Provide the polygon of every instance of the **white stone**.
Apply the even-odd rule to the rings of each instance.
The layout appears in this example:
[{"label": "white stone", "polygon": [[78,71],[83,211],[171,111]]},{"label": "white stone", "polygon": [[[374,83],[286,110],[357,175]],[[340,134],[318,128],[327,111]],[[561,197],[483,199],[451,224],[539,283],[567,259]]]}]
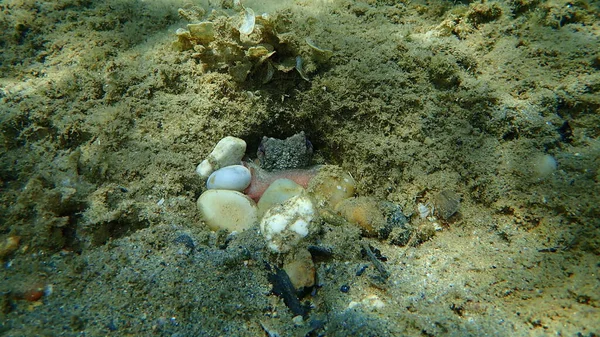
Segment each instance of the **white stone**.
[{"label": "white stone", "polygon": [[230,136],[227,136],[219,141],[208,157],[199,164],[196,169],[196,172],[204,179],[208,178],[214,171],[227,166],[236,165],[240,163],[246,151],[246,142],[242,139]]},{"label": "white stone", "polygon": [[243,191],[249,186],[251,179],[251,171],[242,165],[233,165],[221,168],[213,172],[209,177],[207,181],[207,189],[217,189],[228,190]]},{"label": "white stone", "polygon": [[259,215],[263,215],[267,210],[276,205],[280,205],[289,199],[304,192],[304,188],[300,185],[289,179],[281,178],[283,179],[278,179],[273,182],[269,186],[265,191],[258,202]]},{"label": "white stone", "polygon": [[295,196],[280,205],[272,207],[266,212],[260,223],[261,232],[267,241],[268,247],[275,252],[284,253],[289,251],[307,236],[317,230],[316,218],[317,214],[313,203],[308,196],[304,195]]},{"label": "white stone", "polygon": [[203,220],[211,230],[215,230],[224,229],[232,232],[246,230],[258,222],[258,210],[254,201],[242,193],[236,191],[226,190],[207,190],[198,198],[197,205]]}]

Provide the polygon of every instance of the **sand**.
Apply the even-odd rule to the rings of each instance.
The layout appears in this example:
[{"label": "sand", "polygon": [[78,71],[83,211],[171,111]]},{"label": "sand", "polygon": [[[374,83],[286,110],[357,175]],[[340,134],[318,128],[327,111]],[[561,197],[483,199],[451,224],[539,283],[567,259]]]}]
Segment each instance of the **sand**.
[{"label": "sand", "polygon": [[[598,1],[518,0],[477,2],[366,0],[242,1],[257,14],[269,13],[270,26],[246,40],[235,35],[241,16],[230,1],[197,2],[121,0],[6,0],[0,3],[0,256],[0,335],[5,336],[278,336],[594,336],[600,334],[600,22]],[[246,140],[252,160],[263,136],[285,138],[304,131],[314,148],[316,164],[339,165],[357,180],[357,194],[399,204],[418,236],[407,245],[361,236],[358,228],[325,222],[313,244],[330,249],[332,255],[316,260],[317,287],[301,300],[310,304],[309,314],[300,321],[273,292],[265,262],[278,265],[283,259],[269,252],[256,228],[233,236],[207,229],[194,206],[205,184],[193,171],[220,138],[230,135]],[[218,48],[180,48],[176,32],[196,16],[214,21]],[[419,217],[418,204],[428,204],[444,189],[461,196],[460,210],[447,220]],[[382,280],[374,263],[360,253],[365,243],[378,251],[389,278]],[[277,53],[259,62],[243,52],[268,41]],[[539,157],[555,159],[557,169],[541,170]]]}]

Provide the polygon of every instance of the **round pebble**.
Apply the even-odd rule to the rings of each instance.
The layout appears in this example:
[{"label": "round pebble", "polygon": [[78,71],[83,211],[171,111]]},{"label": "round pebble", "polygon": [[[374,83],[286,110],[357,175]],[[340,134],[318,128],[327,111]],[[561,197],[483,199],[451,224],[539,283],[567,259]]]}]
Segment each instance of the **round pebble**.
[{"label": "round pebble", "polygon": [[238,231],[242,231],[249,228],[253,225],[258,222],[258,218],[257,207],[253,200],[240,192],[228,190],[208,190],[199,197],[197,202],[197,206],[205,223],[213,230],[217,230],[224,229],[230,232]]},{"label": "round pebble", "polygon": [[288,179],[282,178],[274,181],[265,191],[261,197],[257,205],[259,209],[259,214],[264,214],[267,210],[276,205],[280,205],[289,199],[304,192],[304,188],[298,184],[293,181]]},{"label": "round pebble", "polygon": [[227,166],[213,172],[209,177],[207,181],[207,189],[216,189],[240,191],[240,192],[244,190],[249,186],[251,179],[251,173],[249,169],[241,165],[233,165],[231,166]]}]

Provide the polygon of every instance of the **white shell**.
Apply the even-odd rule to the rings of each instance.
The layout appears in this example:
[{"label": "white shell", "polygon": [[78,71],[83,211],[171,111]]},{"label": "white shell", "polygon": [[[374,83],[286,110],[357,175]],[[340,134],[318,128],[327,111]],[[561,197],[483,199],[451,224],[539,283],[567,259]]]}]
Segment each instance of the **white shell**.
[{"label": "white shell", "polygon": [[246,7],[244,13],[244,18],[242,24],[239,29],[239,32],[243,34],[248,35],[252,33],[254,29],[255,25],[255,15],[254,11],[250,8]]},{"label": "white shell", "polygon": [[242,139],[230,136],[227,136],[218,142],[213,150],[206,159],[199,164],[196,169],[197,174],[201,176],[204,179],[208,178],[214,171],[226,166],[239,164],[243,157],[246,150],[246,142]]},{"label": "white shell", "polygon": [[205,223],[213,230],[225,229],[231,232],[238,231],[242,231],[249,228],[253,225],[258,222],[257,207],[253,200],[241,193],[236,191],[222,190],[208,190],[201,195],[197,202],[197,206]]},{"label": "white shell", "polygon": [[206,185],[208,189],[217,189],[226,190],[243,191],[249,186],[251,179],[251,171],[242,165],[233,165],[224,167],[213,172],[209,177]]}]

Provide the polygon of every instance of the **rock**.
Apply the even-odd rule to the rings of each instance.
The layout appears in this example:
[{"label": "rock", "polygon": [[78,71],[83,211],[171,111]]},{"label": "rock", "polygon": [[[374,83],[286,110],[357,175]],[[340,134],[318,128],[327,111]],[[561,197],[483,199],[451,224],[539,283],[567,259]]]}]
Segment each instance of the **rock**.
[{"label": "rock", "polygon": [[258,149],[257,154],[261,167],[266,170],[279,170],[301,168],[308,166],[312,158],[313,150],[312,145],[307,139],[303,131],[284,140],[266,137],[263,137]]},{"label": "rock", "polygon": [[378,237],[382,239],[387,239],[394,228],[403,228],[407,225],[408,221],[397,205],[386,201],[381,201],[371,197],[357,197],[343,200],[336,206],[335,210],[349,222],[358,225],[365,236]]},{"label": "rock", "polygon": [[251,174],[249,169],[241,165],[233,165],[224,167],[213,172],[207,180],[207,189],[215,189],[241,191],[245,190],[249,186],[251,179]]},{"label": "rock", "polygon": [[211,230],[216,230],[224,229],[230,232],[246,230],[258,222],[257,207],[253,200],[240,192],[227,190],[208,190],[201,195],[197,202],[197,207],[201,214],[203,220]]},{"label": "rock", "polygon": [[460,196],[455,192],[451,190],[443,190],[438,194],[434,197],[432,202],[434,207],[433,208],[435,215],[444,220],[448,220],[452,216],[459,210],[460,206]]},{"label": "rock", "polygon": [[318,173],[310,182],[308,189],[309,193],[313,195],[317,202],[318,207],[323,208],[323,207],[334,208],[341,201],[351,197],[354,195],[356,183],[352,176],[337,166],[331,165],[326,165],[321,168]]},{"label": "rock", "polygon": [[276,205],[279,205],[283,203],[287,200],[293,197],[301,194],[305,191],[303,187],[289,179],[281,178],[283,179],[278,179],[271,183],[262,195],[257,205],[259,210],[259,216],[262,216],[267,210]]},{"label": "rock", "polygon": [[268,247],[273,251],[279,253],[287,253],[308,235],[317,231],[317,223],[315,220],[318,215],[311,199],[306,195],[298,195],[288,200],[281,205],[273,207],[266,212],[260,223],[260,229],[267,242]]},{"label": "rock", "polygon": [[313,286],[315,282],[315,267],[310,252],[306,249],[302,248],[294,253],[287,256],[283,268],[296,290],[300,290],[304,288],[308,288]]},{"label": "rock", "polygon": [[230,136],[227,136],[219,141],[208,157],[197,166],[196,171],[203,179],[207,179],[214,171],[227,166],[240,164],[246,150],[246,142],[242,139]]}]

